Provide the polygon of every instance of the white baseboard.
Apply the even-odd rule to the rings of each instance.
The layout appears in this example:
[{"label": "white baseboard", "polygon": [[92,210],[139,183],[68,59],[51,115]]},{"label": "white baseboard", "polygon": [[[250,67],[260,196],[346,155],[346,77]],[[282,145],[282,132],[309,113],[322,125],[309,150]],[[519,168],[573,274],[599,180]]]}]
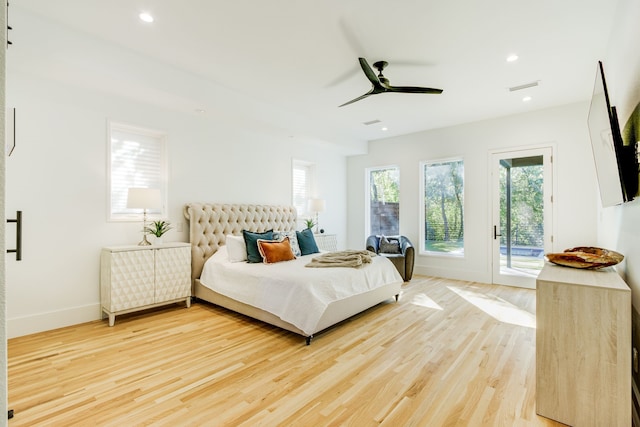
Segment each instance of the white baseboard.
[{"label": "white baseboard", "polygon": [[414,274],[459,280],[476,282],[481,283],[491,283],[491,274],[483,272],[459,270],[448,269],[429,267],[414,265]]},{"label": "white baseboard", "polygon": [[41,313],[22,317],[7,319],[7,338],[12,338],[64,327],[101,319],[100,304],[90,304],[92,305],[81,306],[63,310]]}]

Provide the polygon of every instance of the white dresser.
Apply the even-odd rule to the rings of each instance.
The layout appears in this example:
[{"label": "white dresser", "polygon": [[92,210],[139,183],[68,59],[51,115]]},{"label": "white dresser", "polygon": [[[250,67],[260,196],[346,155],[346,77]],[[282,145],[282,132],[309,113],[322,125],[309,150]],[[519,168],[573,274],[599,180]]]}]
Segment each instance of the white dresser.
[{"label": "white dresser", "polygon": [[167,243],[162,245],[142,246],[120,246],[103,248],[101,255],[101,277],[100,282],[102,311],[109,316],[109,325],[113,327],[117,315],[149,308],[161,305],[183,301],[190,307],[191,285],[191,249],[189,243]]},{"label": "white dresser", "polygon": [[587,426],[627,427],[631,425],[632,414],[631,357],[631,291],[619,275],[611,268],[600,270],[583,270],[547,264],[537,278],[536,378],[536,413],[574,427]]},{"label": "white dresser", "polygon": [[337,235],[331,234],[317,233],[319,234],[314,234],[314,238],[319,249],[325,251],[337,251]]}]

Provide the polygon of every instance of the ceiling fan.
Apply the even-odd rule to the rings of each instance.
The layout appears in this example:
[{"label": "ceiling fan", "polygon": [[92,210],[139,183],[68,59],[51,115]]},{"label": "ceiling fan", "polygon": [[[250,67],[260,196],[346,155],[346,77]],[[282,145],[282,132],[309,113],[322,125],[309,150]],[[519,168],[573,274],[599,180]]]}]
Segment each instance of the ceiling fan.
[{"label": "ceiling fan", "polygon": [[379,71],[377,76],[364,58],[358,58],[363,71],[372,84],[372,88],[366,93],[358,97],[339,106],[340,107],[345,106],[363,99],[371,95],[389,92],[406,93],[440,94],[444,91],[442,89],[408,86],[391,86],[388,79],[382,74],[382,70],[389,64],[385,61],[377,61],[372,65]]}]

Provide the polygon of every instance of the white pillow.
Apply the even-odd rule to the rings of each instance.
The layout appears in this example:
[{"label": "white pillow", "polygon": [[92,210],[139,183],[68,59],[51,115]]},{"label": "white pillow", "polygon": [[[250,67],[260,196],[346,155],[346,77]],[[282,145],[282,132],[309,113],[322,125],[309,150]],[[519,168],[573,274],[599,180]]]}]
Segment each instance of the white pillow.
[{"label": "white pillow", "polygon": [[242,262],[247,261],[247,254],[246,245],[243,236],[230,235],[226,235],[226,243],[229,261],[232,262]]}]

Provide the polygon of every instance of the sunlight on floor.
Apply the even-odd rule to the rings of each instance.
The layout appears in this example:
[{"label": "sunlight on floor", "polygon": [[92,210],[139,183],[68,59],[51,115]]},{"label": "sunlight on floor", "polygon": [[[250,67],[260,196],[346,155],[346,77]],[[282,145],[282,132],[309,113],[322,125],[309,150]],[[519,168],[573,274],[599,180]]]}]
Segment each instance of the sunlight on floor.
[{"label": "sunlight on floor", "polygon": [[438,305],[438,304],[425,294],[421,293],[414,296],[411,301],[411,304],[424,307],[431,308],[439,310],[443,310],[441,306]]},{"label": "sunlight on floor", "polygon": [[489,295],[471,291],[466,289],[449,286],[446,287],[489,315],[502,322],[526,327],[535,328],[536,324],[535,315],[514,305],[503,299],[493,295]]},{"label": "sunlight on floor", "polygon": [[539,275],[541,269],[530,269],[514,267],[509,268],[502,266],[500,268],[500,274],[507,275],[519,276],[523,276],[535,278]]}]

